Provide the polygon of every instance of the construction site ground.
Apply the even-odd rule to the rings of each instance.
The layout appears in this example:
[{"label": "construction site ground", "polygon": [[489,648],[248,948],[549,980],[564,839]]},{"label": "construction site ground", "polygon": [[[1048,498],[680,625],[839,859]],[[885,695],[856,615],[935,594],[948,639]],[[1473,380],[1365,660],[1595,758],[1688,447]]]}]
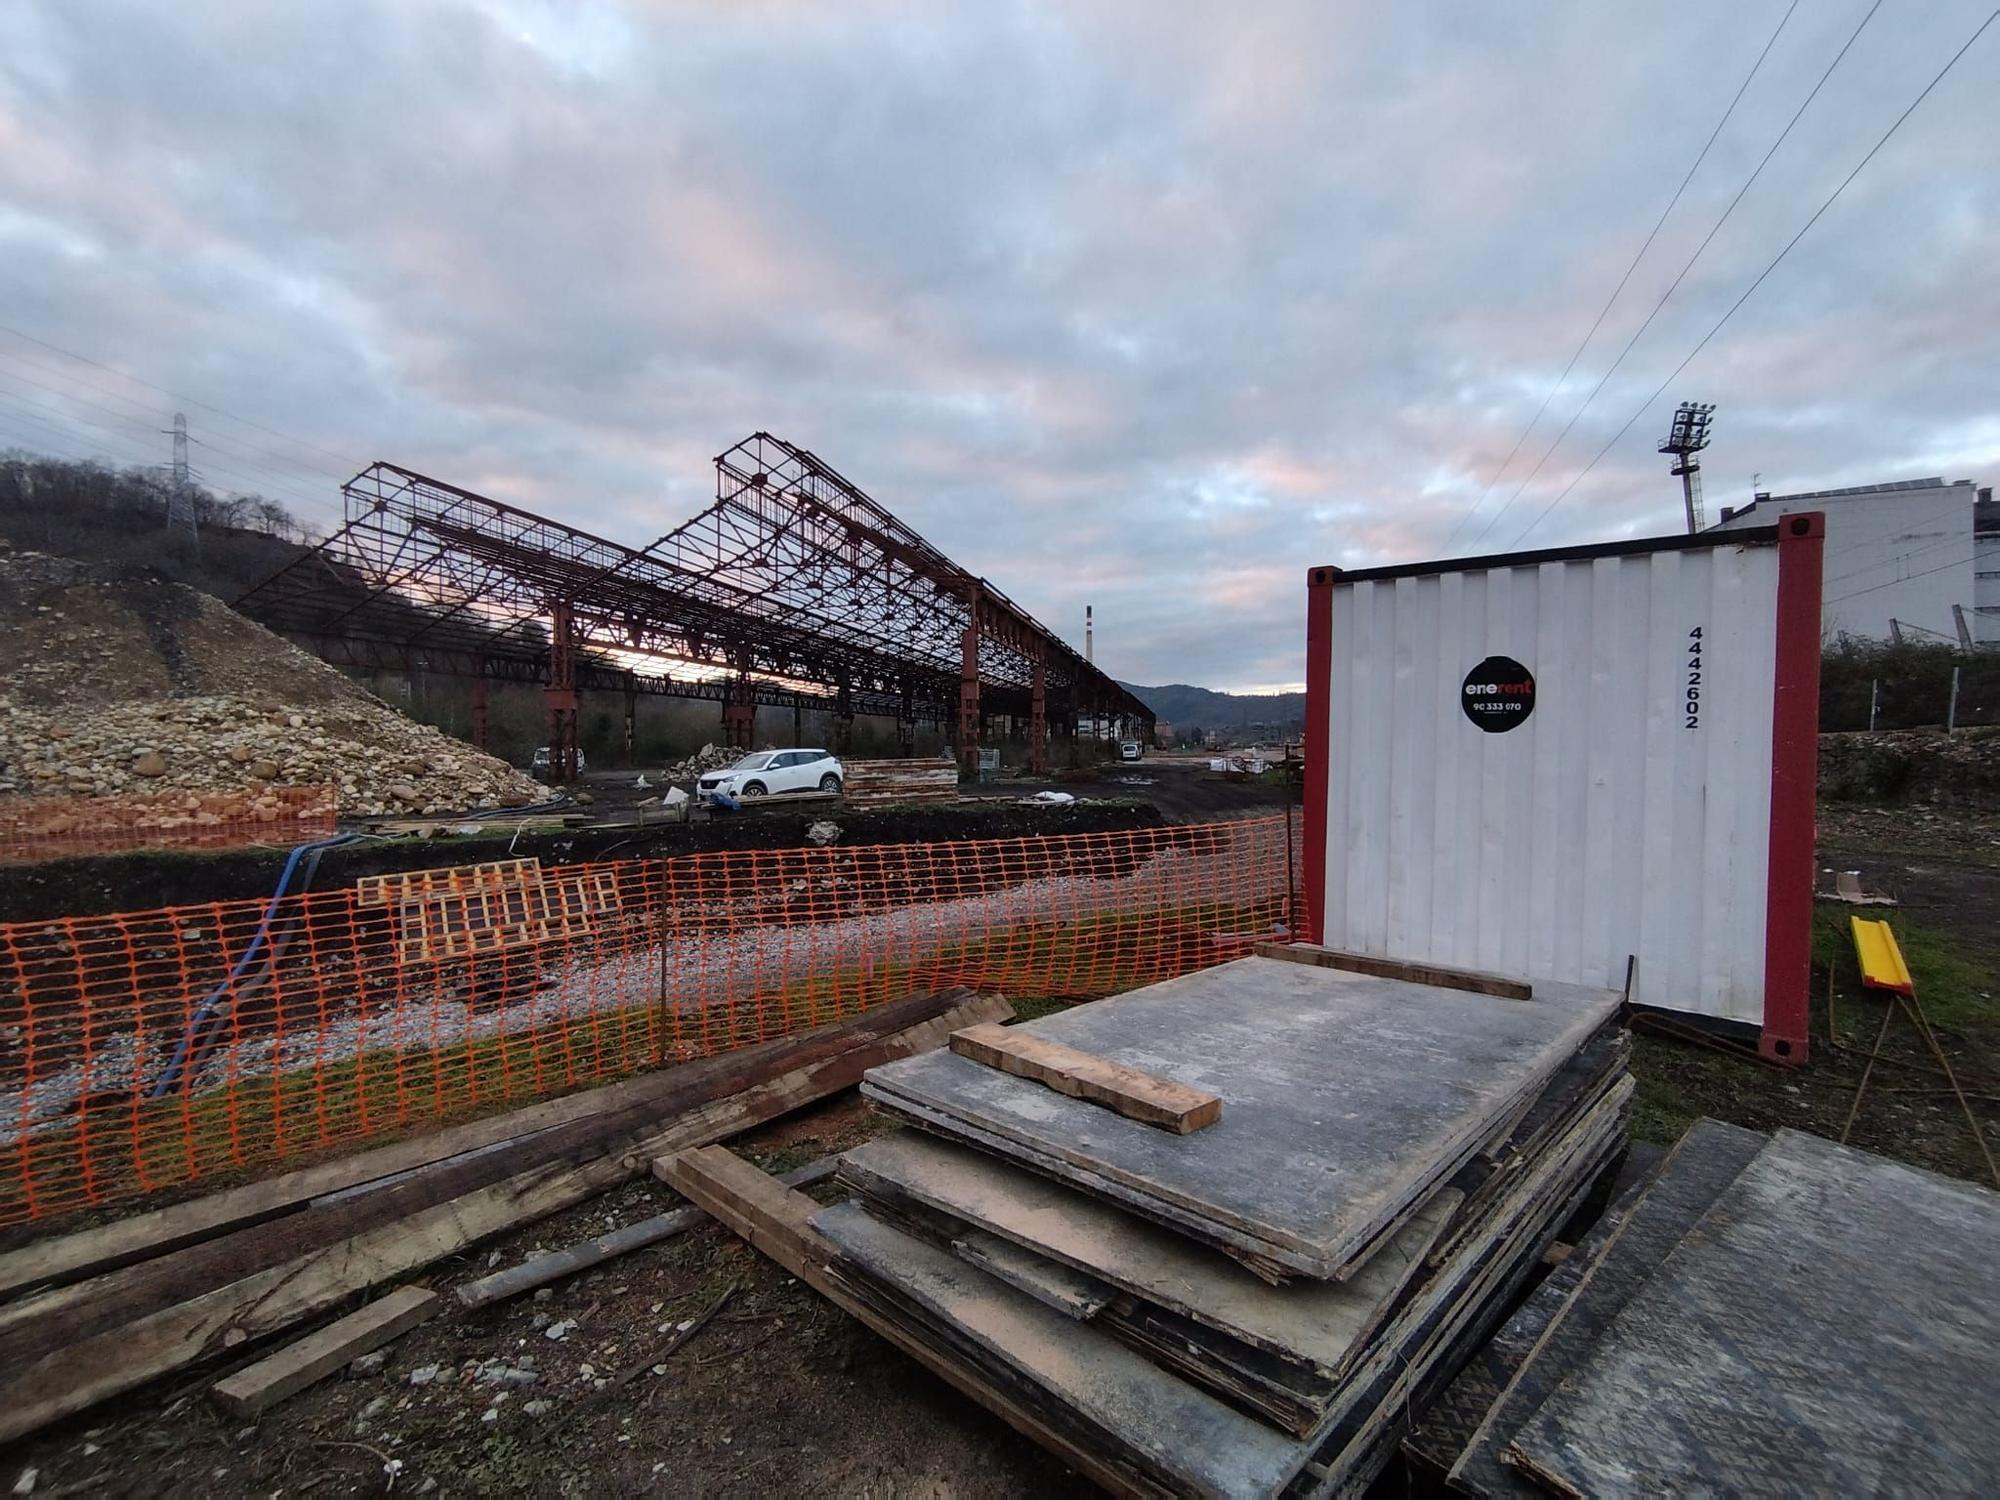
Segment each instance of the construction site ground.
[{"label": "construction site ground", "polygon": [[[532,1494],[824,1492],[881,1496],[1015,1496],[1074,1484],[1052,1460],[723,1231],[709,1226],[527,1297],[472,1313],[449,1312],[394,1342],[380,1371],[329,1379],[250,1422],[221,1415],[205,1396],[226,1367],[139,1392],[21,1443],[0,1462],[0,1482],[30,1494]],[[1823,808],[1823,885],[1840,869],[1860,869],[1864,888],[1888,894],[1921,999],[1990,1134],[2000,1121],[2000,865],[1990,857],[1991,819],[1936,817],[1914,848],[1906,817],[1885,822]],[[1633,1064],[1640,1084],[1634,1134],[1667,1143],[1703,1113],[1764,1130],[1784,1124],[1838,1136],[1883,1008],[1861,992],[1847,935],[1849,908],[1821,902],[1816,917],[1813,1063],[1787,1072],[1679,1039],[1641,1036]],[[1962,1177],[1985,1174],[1965,1121],[1914,1033],[1897,1022],[1851,1139],[1869,1149]],[[647,1180],[439,1266],[428,1281],[439,1288],[662,1211],[675,1195]],[[852,1093],[764,1128],[736,1144],[758,1164],[781,1171],[853,1145],[884,1126]],[[655,1371],[647,1356],[726,1292],[721,1310]],[[498,1368],[534,1371],[527,1384],[494,1383]],[[1053,1002],[1015,996],[1023,1016],[1045,1012]],[[637,1367],[642,1372],[616,1391],[595,1383]],[[1835,1047],[1828,1042],[1828,973],[1832,976]]]}]

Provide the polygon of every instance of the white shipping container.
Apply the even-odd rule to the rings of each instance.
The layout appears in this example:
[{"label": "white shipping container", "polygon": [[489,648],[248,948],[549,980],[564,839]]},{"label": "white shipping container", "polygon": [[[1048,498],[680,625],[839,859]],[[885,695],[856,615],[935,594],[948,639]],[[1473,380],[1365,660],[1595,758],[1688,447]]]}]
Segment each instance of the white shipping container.
[{"label": "white shipping container", "polygon": [[1759,1028],[1770,1055],[1802,1061],[1812,865],[1810,806],[1818,670],[1819,522],[1807,516],[1801,526],[1352,573],[1314,569],[1308,671],[1308,928],[1327,946],[1355,953],[1617,989],[1631,976],[1634,1003]]}]

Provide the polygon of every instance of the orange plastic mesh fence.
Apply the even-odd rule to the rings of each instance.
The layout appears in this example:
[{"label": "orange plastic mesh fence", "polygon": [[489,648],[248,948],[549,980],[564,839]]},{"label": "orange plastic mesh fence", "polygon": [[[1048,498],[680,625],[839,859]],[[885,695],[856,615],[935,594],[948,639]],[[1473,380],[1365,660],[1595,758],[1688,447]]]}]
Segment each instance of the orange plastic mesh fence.
[{"label": "orange plastic mesh fence", "polygon": [[0,797],[0,862],[23,862],[77,855],[104,854],[149,847],[226,848],[266,842],[287,847],[335,831],[336,791],[330,786],[270,786],[251,791],[219,793],[176,791],[120,797]]},{"label": "orange plastic mesh fence", "polygon": [[1091,998],[1237,957],[1286,919],[1291,862],[1283,815],[1195,826],[984,841],[728,852],[544,869],[531,859],[375,878],[358,887],[289,897],[0,926],[0,1225],[57,1214],[538,1097],[822,1025],[911,992],[955,983],[1018,997]]}]

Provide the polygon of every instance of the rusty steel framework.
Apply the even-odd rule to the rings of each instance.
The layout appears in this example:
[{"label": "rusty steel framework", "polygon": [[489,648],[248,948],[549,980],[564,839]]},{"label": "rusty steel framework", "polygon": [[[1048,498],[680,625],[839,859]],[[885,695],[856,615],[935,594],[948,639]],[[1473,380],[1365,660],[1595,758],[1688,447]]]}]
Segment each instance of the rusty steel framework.
[{"label": "rusty steel framework", "polygon": [[[1153,712],[985,580],[966,571],[810,452],[760,432],[717,457],[715,503],[644,549],[635,549],[389,463],[377,463],[345,484],[346,523],[321,544],[239,598],[239,609],[340,666],[456,673],[474,680],[474,741],[483,740],[485,682],[541,680],[548,700],[552,767],[565,776],[575,768],[577,694],[584,689],[624,692],[628,752],[635,696],[641,692],[720,700],[727,743],[748,747],[758,704],[831,710],[839,750],[857,712],[895,717],[907,751],[919,719],[953,726],[960,757],[970,763],[993,714],[1025,721],[1033,768],[1045,768],[1050,724],[1091,723],[1150,736]],[[676,663],[696,670],[681,677],[632,664]]]}]

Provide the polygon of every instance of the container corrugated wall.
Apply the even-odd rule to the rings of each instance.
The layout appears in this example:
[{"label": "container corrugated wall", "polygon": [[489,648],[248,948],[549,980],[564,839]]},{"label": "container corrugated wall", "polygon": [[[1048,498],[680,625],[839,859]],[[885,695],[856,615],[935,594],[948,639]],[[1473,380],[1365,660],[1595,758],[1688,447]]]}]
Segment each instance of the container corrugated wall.
[{"label": "container corrugated wall", "polygon": [[[1346,951],[1612,988],[1625,984],[1628,954],[1636,956],[1635,1002],[1753,1025],[1763,1020],[1771,819],[1779,545],[1766,541],[1507,564],[1351,581],[1334,574],[1322,681],[1310,684],[1325,753],[1325,838],[1319,940]],[[1493,657],[1512,659],[1533,674],[1533,707],[1504,733],[1484,730],[1464,708],[1469,673]]]}]

